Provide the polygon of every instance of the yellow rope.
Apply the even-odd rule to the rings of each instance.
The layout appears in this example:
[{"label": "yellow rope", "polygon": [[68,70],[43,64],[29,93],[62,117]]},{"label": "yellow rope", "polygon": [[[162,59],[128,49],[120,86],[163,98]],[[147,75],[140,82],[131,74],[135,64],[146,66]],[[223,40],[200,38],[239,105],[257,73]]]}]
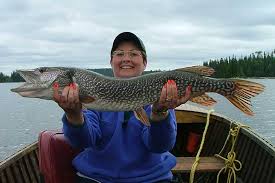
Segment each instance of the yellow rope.
[{"label": "yellow rope", "polygon": [[189,183],[193,183],[194,182],[194,178],[195,172],[199,162],[200,158],[200,154],[202,150],[205,140],[206,135],[210,121],[210,116],[213,111],[214,113],[214,110],[212,109],[208,111],[207,115],[207,119],[205,127],[202,138],[200,146],[198,151],[196,155],[196,157],[191,169]]},{"label": "yellow rope", "polygon": [[[225,167],[222,168],[218,173],[216,183],[219,183],[219,178],[221,173],[228,173],[227,178],[227,183],[231,183],[232,178],[233,176],[233,182],[236,183],[236,171],[240,171],[242,167],[242,163],[238,160],[236,160],[236,154],[234,151],[237,140],[239,133],[240,129],[243,127],[249,127],[244,125],[243,125],[239,125],[233,128],[230,127],[230,131],[227,138],[225,143],[222,149],[219,154],[215,154],[215,156],[220,158],[224,160],[225,162]],[[232,144],[230,152],[227,154],[227,158],[226,158],[222,156],[221,155],[230,137],[231,137]]]}]

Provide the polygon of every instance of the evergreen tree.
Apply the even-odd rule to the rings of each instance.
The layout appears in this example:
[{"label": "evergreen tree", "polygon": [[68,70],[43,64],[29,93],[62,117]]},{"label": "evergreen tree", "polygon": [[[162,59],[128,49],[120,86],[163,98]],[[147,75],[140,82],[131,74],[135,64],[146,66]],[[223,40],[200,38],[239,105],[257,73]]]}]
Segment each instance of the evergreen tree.
[{"label": "evergreen tree", "polygon": [[24,82],[24,80],[17,72],[13,71],[10,78],[11,82]]}]

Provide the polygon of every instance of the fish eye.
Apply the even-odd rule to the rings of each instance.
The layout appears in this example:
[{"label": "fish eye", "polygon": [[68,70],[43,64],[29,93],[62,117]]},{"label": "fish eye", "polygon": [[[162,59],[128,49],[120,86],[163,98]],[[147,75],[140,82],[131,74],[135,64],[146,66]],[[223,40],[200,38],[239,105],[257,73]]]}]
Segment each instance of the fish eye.
[{"label": "fish eye", "polygon": [[46,70],[46,68],[39,68],[38,70],[41,74],[45,72]]}]

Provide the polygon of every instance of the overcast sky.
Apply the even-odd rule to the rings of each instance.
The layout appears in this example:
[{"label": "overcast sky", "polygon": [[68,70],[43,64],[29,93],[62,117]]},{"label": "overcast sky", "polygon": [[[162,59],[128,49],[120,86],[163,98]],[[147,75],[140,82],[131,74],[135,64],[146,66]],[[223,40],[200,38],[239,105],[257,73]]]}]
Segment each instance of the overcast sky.
[{"label": "overcast sky", "polygon": [[0,72],[8,74],[17,69],[25,69],[43,66],[68,66],[86,68],[104,68],[109,67],[110,53],[112,42],[116,35],[124,31],[131,31],[140,37],[143,41],[147,50],[148,58],[148,65],[147,70],[162,69],[172,69],[194,65],[201,65],[204,61],[223,57],[248,55],[259,50],[271,52],[275,47],[275,0],[269,0],[159,0],[119,1],[103,0],[97,1],[89,0],[0,0]]}]

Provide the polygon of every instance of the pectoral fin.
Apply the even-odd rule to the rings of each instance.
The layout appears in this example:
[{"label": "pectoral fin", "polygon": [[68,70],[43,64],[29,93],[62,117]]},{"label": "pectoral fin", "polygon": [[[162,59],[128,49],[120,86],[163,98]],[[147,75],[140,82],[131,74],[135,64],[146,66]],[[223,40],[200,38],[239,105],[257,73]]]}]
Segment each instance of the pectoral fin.
[{"label": "pectoral fin", "polygon": [[203,94],[201,95],[190,99],[190,101],[204,106],[211,106],[215,104],[216,102],[215,100],[206,94]]},{"label": "pectoral fin", "polygon": [[146,126],[150,126],[149,118],[148,117],[145,110],[142,108],[140,108],[134,111],[135,117],[139,120]]},{"label": "pectoral fin", "polygon": [[94,98],[90,96],[80,96],[79,100],[81,101],[79,102],[86,104],[91,103],[95,101],[95,98]]}]

